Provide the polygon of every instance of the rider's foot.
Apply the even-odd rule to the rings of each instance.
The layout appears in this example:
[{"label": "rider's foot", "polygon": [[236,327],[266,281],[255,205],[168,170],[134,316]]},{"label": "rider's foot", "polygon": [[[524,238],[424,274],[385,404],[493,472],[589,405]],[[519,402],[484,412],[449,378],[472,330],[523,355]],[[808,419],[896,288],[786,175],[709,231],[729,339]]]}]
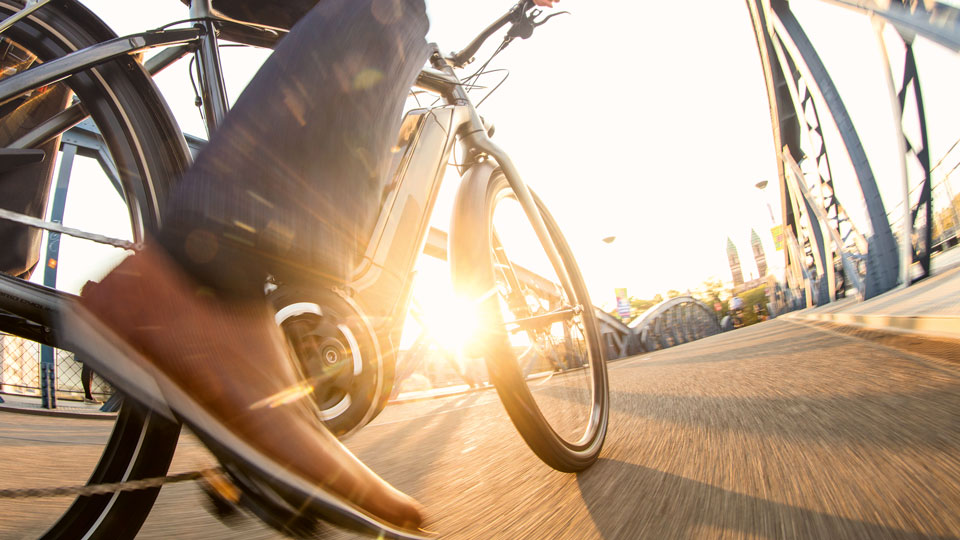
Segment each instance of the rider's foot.
[{"label": "rider's foot", "polygon": [[169,407],[212,447],[228,451],[233,459],[271,478],[292,478],[298,486],[308,485],[341,503],[345,501],[389,525],[415,531],[423,522],[420,504],[388,484],[359,461],[319,422],[318,412],[309,394],[310,388],[287,353],[283,338],[265,303],[254,300],[240,302],[216,298],[212,292],[195,284],[163,252],[147,250],[128,258],[98,284],[88,284],[81,299],[81,306],[100,323],[95,326],[112,330],[114,337],[139,352],[138,367],[151,375]]}]

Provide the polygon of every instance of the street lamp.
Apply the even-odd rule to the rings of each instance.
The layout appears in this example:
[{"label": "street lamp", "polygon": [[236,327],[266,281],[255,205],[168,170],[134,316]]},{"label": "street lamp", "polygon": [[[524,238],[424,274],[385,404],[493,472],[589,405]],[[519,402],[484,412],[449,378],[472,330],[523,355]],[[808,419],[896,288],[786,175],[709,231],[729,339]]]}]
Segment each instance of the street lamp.
[{"label": "street lamp", "polygon": [[[614,235],[601,238],[602,242],[607,245],[611,245],[615,241],[617,237]],[[621,298],[619,294],[617,294],[617,299],[616,308],[621,318],[626,318],[622,313],[620,302]],[[615,268],[619,267],[615,262],[612,266]],[[624,292],[624,299],[626,301],[625,294],[626,289],[622,289]],[[615,292],[621,289],[614,288]],[[612,248],[606,248],[609,249],[614,249]]]},{"label": "street lamp", "polygon": [[[776,225],[776,221],[773,213],[772,208],[768,200],[764,200],[766,205],[770,216],[771,222],[774,225]],[[756,183],[755,186],[758,189],[762,191],[766,188],[768,184],[768,180],[763,180]]]}]

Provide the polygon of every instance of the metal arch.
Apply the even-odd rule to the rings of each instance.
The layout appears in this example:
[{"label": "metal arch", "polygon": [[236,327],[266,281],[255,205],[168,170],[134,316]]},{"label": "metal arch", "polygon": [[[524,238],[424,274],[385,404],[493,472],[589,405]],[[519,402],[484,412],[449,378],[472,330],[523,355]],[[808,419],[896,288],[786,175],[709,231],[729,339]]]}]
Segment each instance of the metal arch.
[{"label": "metal arch", "polygon": [[[805,211],[813,211],[819,221],[817,228],[812,231],[814,238],[804,239],[804,243],[816,244],[819,248],[818,273],[825,274],[828,298],[818,300],[819,304],[826,300],[831,301],[842,296],[848,283],[852,281],[862,297],[863,289],[858,275],[851,276],[848,261],[851,255],[862,258],[867,248],[866,242],[846,213],[835,192],[832,170],[822,128],[822,124],[814,96],[792,58],[786,54],[779,42],[774,41],[774,49],[780,65],[789,68],[794,85],[786,85],[794,110],[798,112],[798,121],[803,120],[802,130],[806,138],[811,153],[804,156],[813,162],[813,172],[807,175],[786,174],[788,186],[793,178],[798,184],[806,184],[812,176],[817,183],[816,200],[804,191]],[[782,163],[795,171],[799,170],[791,152],[783,152]],[[844,268],[844,274],[836,273],[836,265],[838,257]],[[795,191],[790,194],[793,200],[800,199]],[[841,233],[841,228],[846,229],[845,233]]]},{"label": "metal arch", "polygon": [[[828,232],[839,220],[834,221],[834,210],[827,206],[829,223],[810,223],[811,239],[801,234],[799,213],[801,204],[812,222],[815,216],[805,201],[796,200],[788,188],[788,177],[791,173],[783,156],[789,154],[798,164],[806,157],[801,145],[800,115],[805,114],[805,102],[797,85],[802,83],[805,90],[826,105],[840,135],[859,182],[873,234],[867,245],[871,247],[864,296],[868,298],[889,290],[896,285],[899,268],[898,249],[871,169],[862,146],[841,98],[819,57],[785,0],[745,0],[750,13],[767,87],[775,146],[776,144],[784,228],[793,233],[799,244],[799,250],[785,250],[787,268],[802,268],[804,274],[810,274],[805,261],[808,247],[819,268],[813,283],[808,283],[808,305],[812,304],[811,292],[834,299],[836,281],[830,278],[835,265],[832,249],[826,249],[832,242],[822,237],[834,235]],[[823,190],[832,196],[832,185]],[[826,197],[817,204],[831,203]],[[826,295],[819,292],[824,285],[827,290]],[[813,150],[820,154],[817,144]],[[820,281],[827,276],[827,282]],[[817,298],[821,302],[827,298]]]},{"label": "metal arch", "polygon": [[810,90],[818,92],[822,101],[826,104],[835,123],[855,171],[865,202],[877,250],[874,254],[878,263],[867,269],[869,278],[864,297],[869,298],[892,288],[896,285],[899,264],[897,256],[898,250],[873,173],[861,142],[838,91],[809,39],[785,2],[773,2],[775,33],[794,60],[806,68],[813,83],[807,85]]},{"label": "metal arch", "polygon": [[712,315],[712,311],[703,303],[691,296],[685,295],[667,299],[653,306],[647,310],[639,317],[627,325],[636,332],[659,315],[675,306],[690,303],[698,306],[708,313]]},{"label": "metal arch", "polygon": [[720,333],[721,329],[711,309],[703,303],[688,294],[663,301],[649,309],[628,325],[645,351],[651,351],[685,343],[711,335]]}]

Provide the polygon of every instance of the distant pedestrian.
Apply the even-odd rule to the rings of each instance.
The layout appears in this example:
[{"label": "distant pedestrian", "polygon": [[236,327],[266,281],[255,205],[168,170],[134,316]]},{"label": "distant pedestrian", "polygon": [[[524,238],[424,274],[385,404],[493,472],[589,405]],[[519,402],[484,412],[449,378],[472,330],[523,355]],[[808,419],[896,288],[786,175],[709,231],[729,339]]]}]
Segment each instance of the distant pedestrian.
[{"label": "distant pedestrian", "polygon": [[82,363],[81,375],[81,383],[84,395],[84,403],[100,404],[101,402],[92,395],[93,370],[79,357],[75,360]]}]

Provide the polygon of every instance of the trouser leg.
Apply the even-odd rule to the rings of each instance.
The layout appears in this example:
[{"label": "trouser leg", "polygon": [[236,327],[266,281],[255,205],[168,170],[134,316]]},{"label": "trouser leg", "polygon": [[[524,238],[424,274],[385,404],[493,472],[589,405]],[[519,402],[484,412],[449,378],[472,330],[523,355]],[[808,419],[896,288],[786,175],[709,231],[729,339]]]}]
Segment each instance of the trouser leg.
[{"label": "trouser leg", "polygon": [[233,294],[261,294],[265,275],[296,283],[344,282],[374,227],[388,165],[390,148],[395,144],[405,97],[428,53],[424,37],[428,25],[422,0],[323,0],[294,27],[250,83],[223,124],[173,192],[161,232],[161,243],[181,265],[207,286]]},{"label": "trouser leg", "polygon": [[81,383],[85,399],[92,399],[92,383],[93,373],[92,369],[88,367],[86,363],[83,363],[81,370]]}]

